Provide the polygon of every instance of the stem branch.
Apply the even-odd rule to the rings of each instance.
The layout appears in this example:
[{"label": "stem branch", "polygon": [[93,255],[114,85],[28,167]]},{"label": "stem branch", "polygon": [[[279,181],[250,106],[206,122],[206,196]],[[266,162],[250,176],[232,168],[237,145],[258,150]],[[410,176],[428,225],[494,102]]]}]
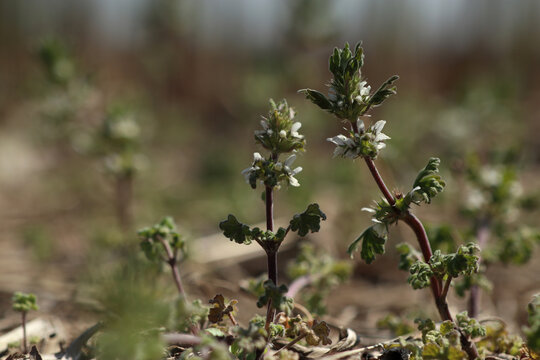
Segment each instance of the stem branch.
[{"label": "stem branch", "polygon": [[188,302],[186,294],[184,290],[179,272],[177,265],[177,260],[169,244],[166,240],[159,236],[159,240],[164,248],[166,252],[167,256],[167,262],[170,266],[174,281],[178,290],[184,301]]}]

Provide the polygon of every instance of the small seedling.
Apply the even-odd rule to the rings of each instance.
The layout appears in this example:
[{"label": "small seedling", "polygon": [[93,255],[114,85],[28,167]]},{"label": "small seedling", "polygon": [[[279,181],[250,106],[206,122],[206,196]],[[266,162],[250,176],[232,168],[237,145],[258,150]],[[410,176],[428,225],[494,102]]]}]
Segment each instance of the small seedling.
[{"label": "small seedling", "polygon": [[23,349],[24,353],[28,353],[27,345],[26,322],[27,313],[32,310],[39,310],[36,302],[37,298],[34,294],[28,294],[20,292],[15,292],[12,299],[12,304],[13,310],[21,313],[21,321],[23,332]]},{"label": "small seedling", "polygon": [[184,301],[188,301],[186,295],[182,282],[178,267],[178,263],[181,255],[185,255],[185,242],[176,230],[176,226],[172,217],[166,217],[157,224],[151,227],[145,228],[139,231],[138,234],[141,240],[140,245],[141,249],[150,261],[162,261],[170,266],[174,281],[178,291]]}]

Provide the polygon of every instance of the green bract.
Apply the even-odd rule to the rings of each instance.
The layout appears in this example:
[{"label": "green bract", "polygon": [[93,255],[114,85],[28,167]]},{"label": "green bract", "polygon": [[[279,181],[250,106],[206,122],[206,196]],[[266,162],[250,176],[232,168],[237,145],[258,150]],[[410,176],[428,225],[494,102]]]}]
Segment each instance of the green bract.
[{"label": "green bract", "polygon": [[335,48],[334,52],[329,61],[329,70],[333,75],[328,96],[311,89],[304,89],[300,90],[307,98],[322,109],[331,113],[340,119],[354,122],[359,116],[363,115],[372,107],[380,105],[386,98],[396,93],[396,89],[391,84],[399,78],[395,74],[382,84],[377,91],[372,92],[370,87],[366,81],[362,81],[361,74],[361,69],[364,57],[363,50],[358,43],[352,52],[347,42],[343,49]]},{"label": "green bract", "polygon": [[14,311],[21,312],[27,312],[33,310],[38,310],[38,307],[36,301],[37,300],[36,295],[30,293],[28,294],[20,292],[15,292],[12,298],[12,307]]},{"label": "green bract", "polygon": [[409,194],[406,195],[410,197],[410,201],[418,205],[420,202],[431,203],[431,199],[439,193],[443,191],[445,184],[440,175],[438,175],[440,162],[440,159],[436,158],[430,158],[425,168],[421,170],[414,182],[413,188]]}]

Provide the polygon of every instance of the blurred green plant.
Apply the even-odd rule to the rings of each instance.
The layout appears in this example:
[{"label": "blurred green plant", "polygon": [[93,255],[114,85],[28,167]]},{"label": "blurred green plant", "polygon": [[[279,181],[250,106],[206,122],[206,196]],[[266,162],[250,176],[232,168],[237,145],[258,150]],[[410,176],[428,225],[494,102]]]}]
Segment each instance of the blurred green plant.
[{"label": "blurred green plant", "polygon": [[313,245],[307,243],[303,243],[297,256],[294,260],[290,262],[287,268],[287,272],[292,281],[287,294],[289,297],[294,298],[298,295],[301,303],[305,304],[306,308],[312,313],[320,316],[326,314],[327,310],[325,301],[332,289],[348,280],[352,272],[352,266],[349,262],[336,260],[327,253],[321,251],[317,251]]},{"label": "blurred green plant", "polygon": [[34,310],[38,310],[37,301],[36,295],[29,293],[15,292],[12,298],[12,307],[14,311],[21,313],[21,324],[23,332],[23,339],[22,344],[23,352],[26,354],[28,351],[27,341],[26,322],[28,312]]},{"label": "blurred green plant", "polygon": [[527,340],[527,345],[533,352],[537,354],[537,358],[540,353],[540,294],[536,294],[531,301],[528,306],[528,327],[524,328],[524,332],[526,336]]},{"label": "blurred green plant", "polygon": [[536,195],[524,195],[517,174],[515,153],[507,151],[501,153],[487,165],[482,165],[478,156],[469,155],[465,164],[465,178],[467,182],[466,203],[462,209],[462,213],[470,224],[463,237],[476,241],[482,249],[482,264],[480,272],[466,276],[458,287],[458,294],[463,296],[465,290],[470,289],[469,308],[471,316],[475,317],[479,314],[480,288],[489,290],[491,285],[484,275],[489,266],[496,263],[522,265],[529,261],[535,248],[540,242],[540,231],[536,228],[525,225],[523,213],[529,212],[537,207]]},{"label": "blurred green plant", "polygon": [[158,223],[150,227],[145,228],[138,231],[138,235],[141,240],[140,247],[147,259],[153,262],[163,262],[170,266],[174,281],[182,300],[187,302],[187,298],[178,268],[178,263],[181,256],[185,254],[185,242],[177,231],[174,221],[171,217],[166,217]]}]

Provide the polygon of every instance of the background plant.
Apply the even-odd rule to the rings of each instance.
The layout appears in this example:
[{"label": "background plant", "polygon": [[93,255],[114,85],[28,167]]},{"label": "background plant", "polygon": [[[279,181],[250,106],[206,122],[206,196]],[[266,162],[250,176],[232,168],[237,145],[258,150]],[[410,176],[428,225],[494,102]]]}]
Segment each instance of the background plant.
[{"label": "background plant", "polygon": [[26,323],[27,317],[28,312],[34,310],[38,310],[37,299],[35,295],[30,293],[28,294],[20,292],[15,292],[12,298],[12,306],[13,310],[21,313],[21,322],[23,333],[22,348],[25,355],[28,351],[27,344]]}]

